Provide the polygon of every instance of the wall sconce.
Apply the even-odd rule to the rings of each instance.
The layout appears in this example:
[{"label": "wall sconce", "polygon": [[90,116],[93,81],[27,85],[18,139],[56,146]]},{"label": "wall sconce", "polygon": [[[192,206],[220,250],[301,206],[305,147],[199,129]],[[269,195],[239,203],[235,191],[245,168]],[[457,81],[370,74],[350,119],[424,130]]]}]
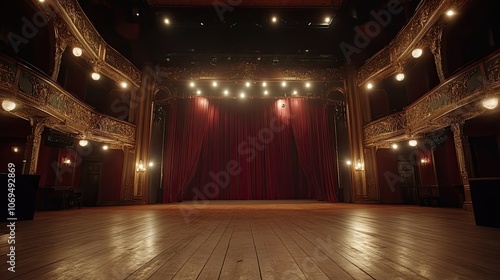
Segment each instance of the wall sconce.
[{"label": "wall sconce", "polygon": [[364,171],[364,163],[363,163],[359,160],[358,160],[354,167],[355,170],[358,171]]},{"label": "wall sconce", "polygon": [[147,170],[146,169],[143,161],[141,159],[136,165],[136,172],[143,173]]},{"label": "wall sconce", "polygon": [[68,158],[64,158],[63,160],[63,164],[67,165],[68,167],[71,163],[71,160]]},{"label": "wall sconce", "polygon": [[425,165],[429,163],[429,159],[427,158],[422,158],[420,162],[421,162],[422,165]]}]

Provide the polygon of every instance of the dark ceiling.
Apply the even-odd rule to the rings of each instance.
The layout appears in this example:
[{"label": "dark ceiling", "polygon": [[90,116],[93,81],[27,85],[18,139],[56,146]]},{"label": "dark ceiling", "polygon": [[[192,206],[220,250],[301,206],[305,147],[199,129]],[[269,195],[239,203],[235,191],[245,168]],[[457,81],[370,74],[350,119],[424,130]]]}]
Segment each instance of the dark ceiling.
[{"label": "dark ceiling", "polygon": [[[254,56],[278,56],[297,57],[303,61],[327,61],[333,66],[340,66],[346,63],[345,55],[339,45],[343,42],[353,45],[357,27],[363,28],[366,23],[374,20],[372,13],[387,10],[387,4],[396,0],[375,0],[369,1],[355,0],[206,0],[79,0],[80,4],[91,21],[106,41],[140,68],[145,64],[159,64],[184,63],[205,57]],[[405,24],[416,8],[420,0],[399,0],[403,12],[391,15],[390,23],[371,39],[369,45],[361,49],[361,53],[352,56],[353,62],[358,65],[388,44]],[[276,16],[276,23],[271,19]],[[164,23],[166,18],[170,24]]]}]

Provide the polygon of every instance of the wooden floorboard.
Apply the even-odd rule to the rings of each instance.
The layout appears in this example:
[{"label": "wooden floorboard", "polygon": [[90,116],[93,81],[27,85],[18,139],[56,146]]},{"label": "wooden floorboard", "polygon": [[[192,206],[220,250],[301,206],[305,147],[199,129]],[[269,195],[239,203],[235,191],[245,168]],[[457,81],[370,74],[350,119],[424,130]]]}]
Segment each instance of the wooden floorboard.
[{"label": "wooden floorboard", "polygon": [[101,207],[49,212],[36,212],[34,221],[18,221],[16,228],[16,273],[7,271],[8,235],[6,225],[2,224],[0,239],[0,279],[288,279],[497,279],[500,274],[500,229],[475,226],[473,214],[454,209],[408,206],[333,204],[310,201],[215,201],[199,205],[191,203],[118,207]]}]

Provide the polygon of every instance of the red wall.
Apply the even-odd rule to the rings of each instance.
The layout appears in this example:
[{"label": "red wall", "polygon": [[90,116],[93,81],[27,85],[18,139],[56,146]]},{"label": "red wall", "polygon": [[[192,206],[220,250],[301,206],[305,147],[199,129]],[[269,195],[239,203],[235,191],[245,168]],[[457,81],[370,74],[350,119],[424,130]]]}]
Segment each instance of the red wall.
[{"label": "red wall", "polygon": [[[420,184],[423,185],[437,185],[438,181],[437,183],[434,167],[434,165],[433,154],[431,150],[426,149],[426,150],[421,151],[419,155],[418,163],[420,175]],[[425,159],[427,162],[423,163],[421,159]]]},{"label": "red wall", "polygon": [[447,138],[444,144],[437,147],[434,153],[434,160],[436,167],[437,180],[439,185],[461,185],[463,184],[459,170],[456,154],[454,143],[453,136],[449,133]]},{"label": "red wall", "polygon": [[377,164],[377,169],[379,181],[381,202],[386,203],[402,203],[402,195],[400,187],[397,161],[397,154],[394,150],[388,149],[379,149],[376,154]]},{"label": "red wall", "polygon": [[124,158],[123,151],[119,150],[109,150],[104,153],[102,163],[101,176],[99,196],[99,202],[119,201],[120,197],[122,173],[123,162]]}]

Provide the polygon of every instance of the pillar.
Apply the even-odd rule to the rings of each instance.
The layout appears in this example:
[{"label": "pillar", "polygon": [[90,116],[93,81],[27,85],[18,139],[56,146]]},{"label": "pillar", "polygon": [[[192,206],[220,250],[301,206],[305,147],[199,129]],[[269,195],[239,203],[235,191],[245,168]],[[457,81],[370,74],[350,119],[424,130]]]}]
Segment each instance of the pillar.
[{"label": "pillar", "polygon": [[[473,208],[470,189],[469,178],[467,168],[467,159],[470,154],[470,149],[464,136],[463,131],[463,126],[464,122],[462,121],[460,122],[456,122],[451,124],[451,129],[453,133],[456,153],[458,162],[459,168],[461,175],[464,188],[465,200],[463,207],[464,211],[472,212]],[[464,150],[468,150],[468,152]]]},{"label": "pillar", "polygon": [[45,126],[47,122],[47,118],[37,118],[35,117],[30,119],[30,122],[32,127],[32,131],[31,135],[27,137],[27,140],[25,154],[25,159],[26,161],[24,170],[27,170],[28,174],[32,175],[37,173],[37,164],[39,155],[39,151],[41,142],[41,136]]},{"label": "pillar", "polygon": [[352,65],[347,65],[345,69],[346,69],[347,90],[346,94],[347,112],[347,121],[349,140],[351,159],[352,162],[351,171],[352,202],[357,203],[365,203],[371,201],[367,187],[365,170],[356,170],[355,166],[359,162],[364,165],[365,161],[365,158],[363,146],[363,111],[362,100],[359,92],[355,75],[356,73]]}]

